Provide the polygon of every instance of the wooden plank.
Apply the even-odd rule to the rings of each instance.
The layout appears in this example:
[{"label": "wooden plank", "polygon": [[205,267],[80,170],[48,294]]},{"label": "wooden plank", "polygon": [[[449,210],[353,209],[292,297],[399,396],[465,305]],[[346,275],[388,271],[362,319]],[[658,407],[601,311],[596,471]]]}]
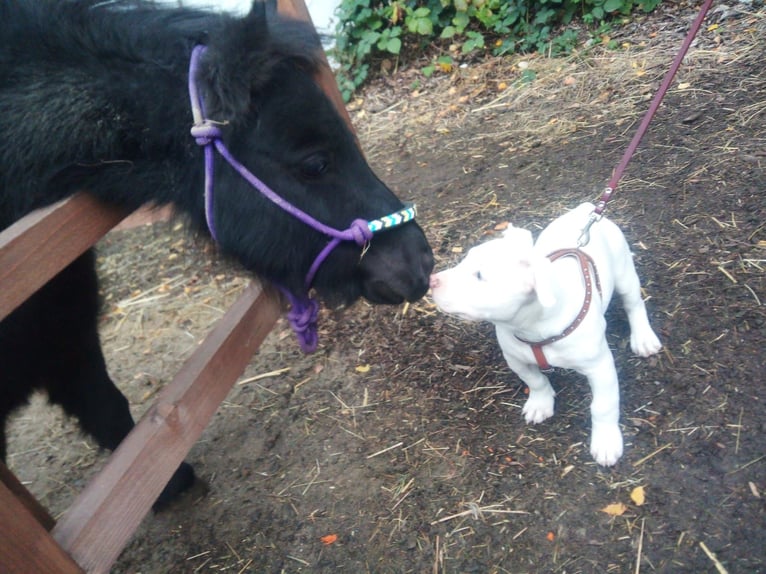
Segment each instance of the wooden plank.
[{"label": "wooden plank", "polygon": [[124,211],[105,204],[85,193],[80,193],[46,208],[35,211],[0,232],[0,294],[0,321],[4,318],[34,292],[46,283],[74,259],[85,251],[127,215]]},{"label": "wooden plank", "polygon": [[53,530],[54,537],[88,573],[107,573],[160,492],[198,437],[281,313],[278,293],[272,288],[263,288],[255,282],[249,286],[184,365],[173,381],[163,389],[155,404],[115,452],[102,470],[88,485],[67,511]]},{"label": "wooden plank", "polygon": [[16,497],[4,483],[0,481],[0,570],[5,574],[83,574],[83,570],[77,564],[56,542],[47,531]]},{"label": "wooden plank", "polygon": [[55,521],[48,512],[34,497],[10,470],[6,466],[1,460],[0,463],[0,483],[4,484],[6,487],[27,510],[41,525],[47,531],[51,530],[55,524]]}]

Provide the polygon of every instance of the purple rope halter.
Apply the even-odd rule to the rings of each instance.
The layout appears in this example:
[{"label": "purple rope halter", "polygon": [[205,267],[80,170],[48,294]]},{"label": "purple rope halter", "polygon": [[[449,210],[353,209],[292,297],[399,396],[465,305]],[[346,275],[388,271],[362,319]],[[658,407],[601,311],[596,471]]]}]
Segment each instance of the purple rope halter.
[{"label": "purple rope halter", "polygon": [[323,262],[341,241],[353,241],[363,248],[372,238],[374,233],[400,225],[414,219],[416,211],[413,205],[376,220],[368,221],[361,219],[354,220],[348,229],[341,231],[325,225],[279,196],[232,156],[222,139],[221,122],[216,122],[205,117],[204,103],[197,84],[200,60],[207,48],[202,45],[196,45],[191,53],[188,84],[194,124],[190,131],[197,144],[204,148],[205,167],[204,190],[205,214],[208,227],[214,241],[218,242],[215,225],[213,185],[214,181],[214,149],[249,183],[268,199],[285,211],[309,226],[331,238],[316,258],[308,271],[304,284],[305,294],[299,297],[278,285],[291,304],[288,319],[304,352],[312,352],[316,349],[318,340],[317,327],[318,303],[308,295],[315,276]]}]

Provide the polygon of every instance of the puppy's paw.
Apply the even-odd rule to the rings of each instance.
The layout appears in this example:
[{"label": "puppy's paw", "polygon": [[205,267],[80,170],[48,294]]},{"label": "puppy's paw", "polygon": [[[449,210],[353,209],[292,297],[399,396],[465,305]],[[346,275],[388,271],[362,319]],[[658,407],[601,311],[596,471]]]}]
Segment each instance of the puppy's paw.
[{"label": "puppy's paw", "polygon": [[552,389],[548,390],[542,390],[534,391],[530,389],[530,394],[522,410],[525,417],[526,422],[531,424],[536,423],[540,423],[554,415],[554,401],[555,393]]},{"label": "puppy's paw", "polygon": [[662,346],[660,340],[651,328],[647,326],[647,329],[634,329],[631,334],[631,350],[637,355],[643,357],[647,357],[659,352]]},{"label": "puppy's paw", "polygon": [[607,424],[609,425],[602,425],[594,426],[591,441],[591,454],[597,463],[604,466],[613,466],[623,454],[623,438],[618,425]]}]

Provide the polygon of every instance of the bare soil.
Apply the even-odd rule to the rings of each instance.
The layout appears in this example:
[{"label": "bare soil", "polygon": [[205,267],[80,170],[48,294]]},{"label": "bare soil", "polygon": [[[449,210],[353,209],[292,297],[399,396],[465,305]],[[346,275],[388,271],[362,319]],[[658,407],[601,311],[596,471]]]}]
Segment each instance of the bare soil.
[{"label": "bare soil", "polygon": [[[342,312],[323,311],[319,352],[302,356],[285,323],[280,322],[188,457],[206,485],[161,514],[149,515],[114,569],[121,573],[192,573],[196,572],[439,573],[766,572],[766,371],[764,364],[766,302],[766,10],[759,4],[736,3],[710,15],[608,207],[633,246],[651,318],[666,347],[649,361],[633,357],[627,344],[628,327],[618,303],[608,314],[610,339],[621,380],[625,455],[613,469],[598,467],[588,453],[590,396],[583,378],[562,370],[551,377],[558,394],[556,416],[538,426],[525,425],[521,413],[526,389],[504,364],[490,325],[463,323],[439,313],[429,299],[395,309],[359,304]],[[441,269],[458,260],[468,248],[494,234],[504,220],[536,231],[567,209],[598,195],[624,151],[696,12],[677,2],[618,32],[619,51],[590,48],[561,61],[542,56],[481,60],[427,79],[411,68],[379,79],[349,106],[370,163],[403,199],[415,200]],[[104,295],[103,338],[111,372],[140,415],[247,281],[247,277],[216,258],[212,247],[186,236],[181,225],[172,222],[112,233],[99,246]],[[60,513],[106,458],[73,424],[39,399],[11,425],[10,465],[53,512]]]}]

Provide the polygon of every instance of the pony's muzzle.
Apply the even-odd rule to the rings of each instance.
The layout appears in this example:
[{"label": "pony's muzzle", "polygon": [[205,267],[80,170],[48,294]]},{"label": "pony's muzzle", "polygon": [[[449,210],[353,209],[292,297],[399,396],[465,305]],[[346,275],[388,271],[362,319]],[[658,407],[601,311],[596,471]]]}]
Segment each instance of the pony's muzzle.
[{"label": "pony's muzzle", "polygon": [[409,233],[402,228],[396,244],[381,246],[376,245],[376,239],[372,241],[370,251],[361,262],[365,277],[362,286],[362,296],[372,303],[399,304],[405,301],[413,302],[424,296],[429,287],[429,279],[434,266],[433,254],[419,227],[408,225]]}]

